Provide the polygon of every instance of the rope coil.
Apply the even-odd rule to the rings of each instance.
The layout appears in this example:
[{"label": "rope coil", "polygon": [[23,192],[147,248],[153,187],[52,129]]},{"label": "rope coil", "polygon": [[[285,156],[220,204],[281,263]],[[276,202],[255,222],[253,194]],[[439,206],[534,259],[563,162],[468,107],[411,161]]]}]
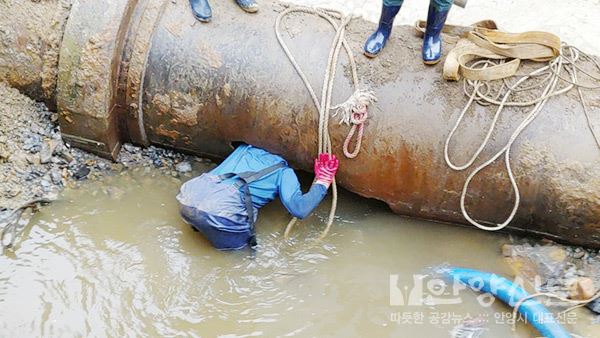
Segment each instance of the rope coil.
[{"label": "rope coil", "polygon": [[[454,170],[461,171],[471,168],[488,144],[499,118],[505,107],[532,107],[524,119],[513,132],[504,146],[491,157],[471,171],[465,182],[461,193],[460,204],[462,214],[467,221],[478,228],[489,231],[496,231],[502,229],[512,222],[520,205],[521,198],[518,186],[513,172],[510,155],[514,144],[524,130],[539,116],[549,99],[577,88],[578,93],[588,126],[594,137],[596,143],[600,149],[600,137],[592,126],[589,107],[581,89],[594,89],[600,86],[584,84],[579,80],[579,73],[584,74],[593,81],[600,81],[600,75],[592,74],[582,69],[578,62],[583,58],[589,58],[600,72],[600,64],[592,58],[573,46],[562,44],[559,56],[549,61],[545,65],[525,75],[514,74],[514,77],[521,77],[511,85],[506,76],[501,79],[501,86],[494,95],[490,81],[464,78],[464,90],[469,99],[444,143],[444,157],[448,166]],[[465,206],[465,202],[469,186],[476,175],[491,165],[503,155],[510,183],[515,195],[512,209],[509,216],[503,221],[491,226],[483,225],[470,216]],[[451,160],[449,153],[450,142],[464,118],[466,113],[474,102],[484,105],[497,105],[496,111],[483,140],[477,149],[465,163],[457,164]],[[517,93],[536,89],[543,88],[537,95],[537,99],[526,101],[513,101],[509,99]],[[484,59],[475,62],[468,67],[472,69],[479,69],[484,70],[489,67],[495,68],[503,64],[503,60],[494,62],[489,59]],[[542,78],[537,84],[525,86],[533,78]],[[559,86],[560,82],[567,83]],[[567,73],[567,78],[562,74]]]},{"label": "rope coil", "polygon": [[[360,89],[356,62],[345,36],[347,26],[353,17],[344,15],[341,11],[336,10],[305,7],[300,6],[286,9],[277,18],[275,24],[275,31],[277,40],[307,89],[319,114],[318,139],[318,146],[317,153],[325,153],[332,154],[332,147],[329,132],[329,119],[331,110],[336,109],[335,115],[340,115],[340,124],[344,123],[352,126],[343,147],[344,154],[349,158],[354,158],[359,154],[364,130],[364,123],[368,117],[367,109],[368,105],[376,101],[376,97],[372,91]],[[325,72],[320,101],[313,88],[282,37],[280,26],[282,19],[292,13],[313,14],[327,21],[335,29],[335,36],[332,43]],[[331,105],[334,81],[340,52],[343,47],[349,59],[353,83],[355,91],[344,103],[335,106]],[[328,233],[334,220],[337,203],[337,186],[335,178],[332,185],[333,196],[331,208],[326,227],[318,239],[324,238]],[[287,239],[297,219],[293,218],[287,226],[284,235]],[[355,148],[351,153],[348,149],[351,140],[358,128]]]}]

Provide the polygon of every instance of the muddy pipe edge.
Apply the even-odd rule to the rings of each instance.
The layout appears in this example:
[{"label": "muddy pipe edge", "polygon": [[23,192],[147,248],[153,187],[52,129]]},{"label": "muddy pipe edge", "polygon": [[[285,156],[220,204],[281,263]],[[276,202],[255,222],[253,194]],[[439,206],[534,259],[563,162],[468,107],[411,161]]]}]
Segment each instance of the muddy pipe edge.
[{"label": "muddy pipe edge", "polygon": [[97,1],[81,0],[74,1],[66,25],[59,57],[56,101],[62,135],[65,141],[77,147],[104,157],[115,159],[118,154],[121,145],[119,125],[118,82],[126,34],[138,0],[117,0]]}]

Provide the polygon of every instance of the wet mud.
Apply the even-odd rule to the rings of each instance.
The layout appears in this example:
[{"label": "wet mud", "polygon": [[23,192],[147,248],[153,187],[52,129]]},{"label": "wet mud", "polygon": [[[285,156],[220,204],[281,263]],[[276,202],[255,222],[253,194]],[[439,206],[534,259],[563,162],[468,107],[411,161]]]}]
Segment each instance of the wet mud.
[{"label": "wet mud", "polygon": [[[256,252],[245,251],[229,253],[218,252],[179,218],[174,197],[182,181],[211,168],[214,164],[196,163],[190,175],[176,178],[153,169],[135,168],[97,182],[89,181],[76,188],[66,190],[57,201],[37,213],[14,249],[0,254],[0,282],[0,330],[10,336],[204,336],[208,335],[321,336],[412,336],[451,337],[451,331],[466,327],[491,337],[530,337],[536,334],[527,324],[519,323],[514,334],[507,320],[510,308],[466,290],[453,294],[451,288],[429,288],[439,282],[435,267],[451,265],[464,266],[491,271],[513,278],[512,264],[499,252],[501,245],[513,242],[507,235],[485,233],[439,224],[396,217],[380,203],[367,201],[345,192],[341,194],[337,217],[331,234],[321,242],[316,242],[328,213],[326,203],[296,227],[289,242],[282,239],[283,231],[289,217],[281,205],[275,202],[261,210],[257,226],[259,246]],[[584,309],[576,312],[567,325],[570,331],[586,337],[596,337],[598,326],[590,324],[594,318]],[[390,299],[390,279],[406,297]],[[564,249],[552,246],[527,252],[533,253]],[[567,249],[562,257],[571,257],[577,250]],[[515,253],[522,248],[514,244]]]}]

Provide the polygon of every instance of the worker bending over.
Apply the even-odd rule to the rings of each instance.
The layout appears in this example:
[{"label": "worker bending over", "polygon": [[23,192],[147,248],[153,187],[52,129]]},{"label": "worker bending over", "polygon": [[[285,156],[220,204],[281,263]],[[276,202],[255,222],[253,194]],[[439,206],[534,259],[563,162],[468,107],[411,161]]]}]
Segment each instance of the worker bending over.
[{"label": "worker bending over", "polygon": [[[209,22],[212,17],[212,11],[208,0],[190,0],[190,3],[194,17],[198,20],[202,22]],[[249,13],[253,13],[257,12],[259,7],[255,0],[235,0],[239,7],[245,11]]]},{"label": "worker bending over", "polygon": [[322,154],[315,160],[314,169],[316,178],[307,194],[302,193],[299,181],[294,171],[282,157],[253,146],[244,144],[240,146],[221,164],[213,170],[183,184],[177,198],[180,204],[183,219],[208,239],[215,248],[222,250],[238,250],[248,245],[252,247],[256,245],[254,226],[259,209],[272,201],[278,196],[285,207],[293,216],[301,219],[307,217],[325,197],[337,171],[339,163],[334,155]]},{"label": "worker bending over", "polygon": [[[425,64],[435,64],[440,61],[442,47],[442,43],[440,35],[450,9],[454,0],[430,0],[425,34],[422,49],[422,57]],[[370,57],[374,57],[379,54],[384,47],[390,36],[394,20],[401,7],[403,0],[383,0],[383,4],[379,24],[377,29],[367,40],[364,49],[365,54]]]}]

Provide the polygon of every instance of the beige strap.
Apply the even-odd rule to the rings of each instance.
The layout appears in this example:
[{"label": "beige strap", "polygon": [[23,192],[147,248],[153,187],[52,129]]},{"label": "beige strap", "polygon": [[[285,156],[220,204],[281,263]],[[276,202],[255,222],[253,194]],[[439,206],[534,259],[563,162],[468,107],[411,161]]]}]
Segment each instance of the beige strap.
[{"label": "beige strap", "polygon": [[[481,27],[474,27],[466,36],[459,40],[447,57],[444,64],[443,77],[448,80],[459,80],[461,76],[473,80],[495,80],[513,76],[517,71],[521,60],[529,60],[543,62],[551,60],[560,55],[561,41],[556,35],[545,32],[507,33]],[[468,66],[471,61],[483,58],[502,60],[511,59],[507,62],[480,69],[475,69]]]},{"label": "beige strap", "polygon": [[502,60],[506,59],[506,57],[492,52],[487,49],[480,47],[467,39],[460,39],[455,48],[451,50],[445,61],[443,69],[443,75],[444,79],[457,81],[462,76],[469,79],[476,80],[494,80],[506,77],[506,74],[515,74],[520,64],[520,59],[514,59],[508,62],[499,64],[495,66],[479,69],[471,68],[468,64],[474,60],[484,58]]},{"label": "beige strap", "polygon": [[[497,24],[492,20],[483,20],[474,23],[469,26],[463,26],[451,25],[447,24],[443,26],[442,32],[449,35],[459,37],[466,37],[468,33],[476,28],[482,28],[492,30],[497,30]],[[419,37],[423,38],[426,28],[426,20],[417,20],[414,27],[415,29],[415,34]]]},{"label": "beige strap", "polygon": [[476,28],[468,34],[468,39],[483,48],[490,50],[496,54],[511,58],[526,59],[538,61],[548,61],[560,55],[560,49],[561,43],[559,38],[551,33],[541,32],[509,33],[479,28]]}]

